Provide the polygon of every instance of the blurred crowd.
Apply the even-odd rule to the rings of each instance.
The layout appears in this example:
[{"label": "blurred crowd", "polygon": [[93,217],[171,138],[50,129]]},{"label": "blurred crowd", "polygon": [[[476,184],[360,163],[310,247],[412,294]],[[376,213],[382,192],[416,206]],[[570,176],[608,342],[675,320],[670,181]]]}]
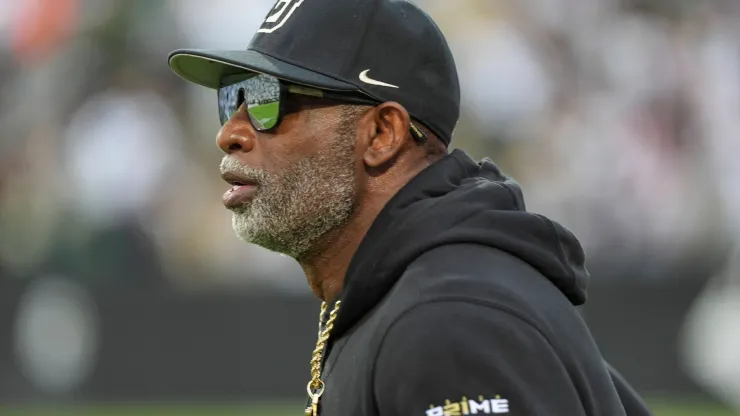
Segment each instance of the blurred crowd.
[{"label": "blurred crowd", "polygon": [[[730,0],[687,1],[665,0],[464,0],[426,0],[418,2],[438,21],[455,54],[463,87],[464,110],[453,143],[478,157],[489,156],[523,184],[530,209],[552,216],[577,232],[595,265],[632,263],[654,268],[674,261],[724,252],[740,229],[740,165],[734,160],[740,149],[740,3]],[[0,0],[0,263],[7,274],[19,277],[36,274],[40,266],[72,273],[93,284],[163,284],[189,287],[223,283],[267,285],[299,290],[304,286],[292,261],[237,242],[231,231],[229,214],[222,209],[218,195],[224,188],[217,174],[218,153],[213,141],[218,128],[215,92],[190,85],[171,74],[166,64],[167,53],[176,47],[244,48],[273,2],[261,0],[214,0],[206,6],[199,0],[148,1],[144,0]]]},{"label": "blurred crowd", "polygon": [[[452,45],[463,85],[464,113],[453,143],[479,157],[488,155],[523,184],[530,208],[560,220],[579,234],[591,257],[608,262],[667,262],[728,243],[740,226],[740,166],[732,160],[740,151],[740,3],[735,1],[613,0],[496,0],[426,0],[420,2],[438,22]],[[166,64],[167,53],[176,47],[244,48],[273,1],[221,0],[207,4],[196,0],[147,1],[99,0],[0,0],[1,171],[0,206],[0,261],[15,274],[26,274],[38,266],[88,268],[92,265],[59,265],[78,255],[101,269],[76,272],[99,282],[101,270],[117,269],[129,285],[132,265],[154,269],[138,275],[158,276],[169,284],[204,284],[202,275],[246,285],[251,277],[269,285],[302,286],[290,261],[236,242],[217,195],[222,188],[215,167],[219,157],[212,140],[218,128],[214,92],[187,84],[171,74]]]},{"label": "blurred crowd", "polygon": [[[595,279],[657,279],[668,285],[683,264],[707,264],[707,279],[715,279],[705,296],[740,292],[734,243],[740,235],[740,81],[740,1],[729,0],[417,0],[439,23],[455,54],[463,89],[464,110],[452,143],[477,157],[488,156],[522,184],[529,209],[552,217],[572,229],[584,243]],[[301,273],[292,260],[239,242],[232,232],[230,215],[221,205],[220,194],[227,188],[218,175],[220,155],[213,141],[219,127],[215,92],[183,82],[167,68],[167,53],[179,47],[243,49],[271,7],[273,0],[0,0],[0,279],[27,279],[45,273],[62,273],[96,288],[162,286],[184,289],[215,287],[263,288],[307,292]],[[694,333],[712,312],[700,306],[694,312]]]}]

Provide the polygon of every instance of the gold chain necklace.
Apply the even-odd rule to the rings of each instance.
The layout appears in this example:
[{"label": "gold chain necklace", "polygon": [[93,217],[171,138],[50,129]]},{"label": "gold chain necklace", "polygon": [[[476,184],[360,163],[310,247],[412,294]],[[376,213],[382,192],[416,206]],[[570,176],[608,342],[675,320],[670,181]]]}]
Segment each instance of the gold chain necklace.
[{"label": "gold chain necklace", "polygon": [[318,416],[318,408],[319,400],[324,391],[324,383],[321,379],[321,368],[326,345],[338,314],[341,301],[337,301],[330,314],[329,318],[323,326],[323,320],[327,307],[326,301],[322,303],[320,311],[319,328],[318,338],[315,350],[313,352],[311,362],[311,380],[307,386],[307,391],[312,403],[305,409],[305,416]]}]

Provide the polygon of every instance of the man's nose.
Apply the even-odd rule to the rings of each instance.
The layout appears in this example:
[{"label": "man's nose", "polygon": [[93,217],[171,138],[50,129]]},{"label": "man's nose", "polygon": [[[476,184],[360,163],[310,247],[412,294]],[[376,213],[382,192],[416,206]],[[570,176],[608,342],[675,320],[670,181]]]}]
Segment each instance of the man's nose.
[{"label": "man's nose", "polygon": [[239,113],[229,120],[220,130],[217,135],[216,142],[217,146],[226,154],[231,154],[241,152],[249,152],[253,149],[256,138],[254,130],[249,121],[242,120]]}]

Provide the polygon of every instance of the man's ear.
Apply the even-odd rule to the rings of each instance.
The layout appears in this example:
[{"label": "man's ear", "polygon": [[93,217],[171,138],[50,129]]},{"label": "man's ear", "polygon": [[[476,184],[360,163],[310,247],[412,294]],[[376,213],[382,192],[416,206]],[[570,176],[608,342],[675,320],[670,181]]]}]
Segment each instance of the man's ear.
[{"label": "man's ear", "polygon": [[371,124],[374,131],[368,132],[366,147],[363,157],[365,164],[373,169],[381,166],[396,158],[401,150],[411,138],[409,133],[410,125],[410,116],[405,108],[397,102],[386,102],[375,107]]}]

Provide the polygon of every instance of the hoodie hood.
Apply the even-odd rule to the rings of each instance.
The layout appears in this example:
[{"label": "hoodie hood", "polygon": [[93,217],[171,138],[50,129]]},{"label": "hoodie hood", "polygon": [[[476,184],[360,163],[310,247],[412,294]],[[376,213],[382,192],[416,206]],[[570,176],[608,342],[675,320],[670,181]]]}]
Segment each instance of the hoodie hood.
[{"label": "hoodie hood", "polygon": [[343,307],[334,327],[334,336],[340,336],[351,327],[383,299],[411,262],[425,252],[446,244],[474,243],[493,247],[511,254],[530,264],[548,279],[576,306],[586,302],[586,288],[589,276],[585,266],[584,252],[576,237],[567,229],[543,216],[526,211],[522,193],[518,184],[504,175],[491,160],[485,159],[477,163],[461,150],[456,150],[417,175],[392,198],[377,217],[360,245],[349,266],[341,298]]}]

